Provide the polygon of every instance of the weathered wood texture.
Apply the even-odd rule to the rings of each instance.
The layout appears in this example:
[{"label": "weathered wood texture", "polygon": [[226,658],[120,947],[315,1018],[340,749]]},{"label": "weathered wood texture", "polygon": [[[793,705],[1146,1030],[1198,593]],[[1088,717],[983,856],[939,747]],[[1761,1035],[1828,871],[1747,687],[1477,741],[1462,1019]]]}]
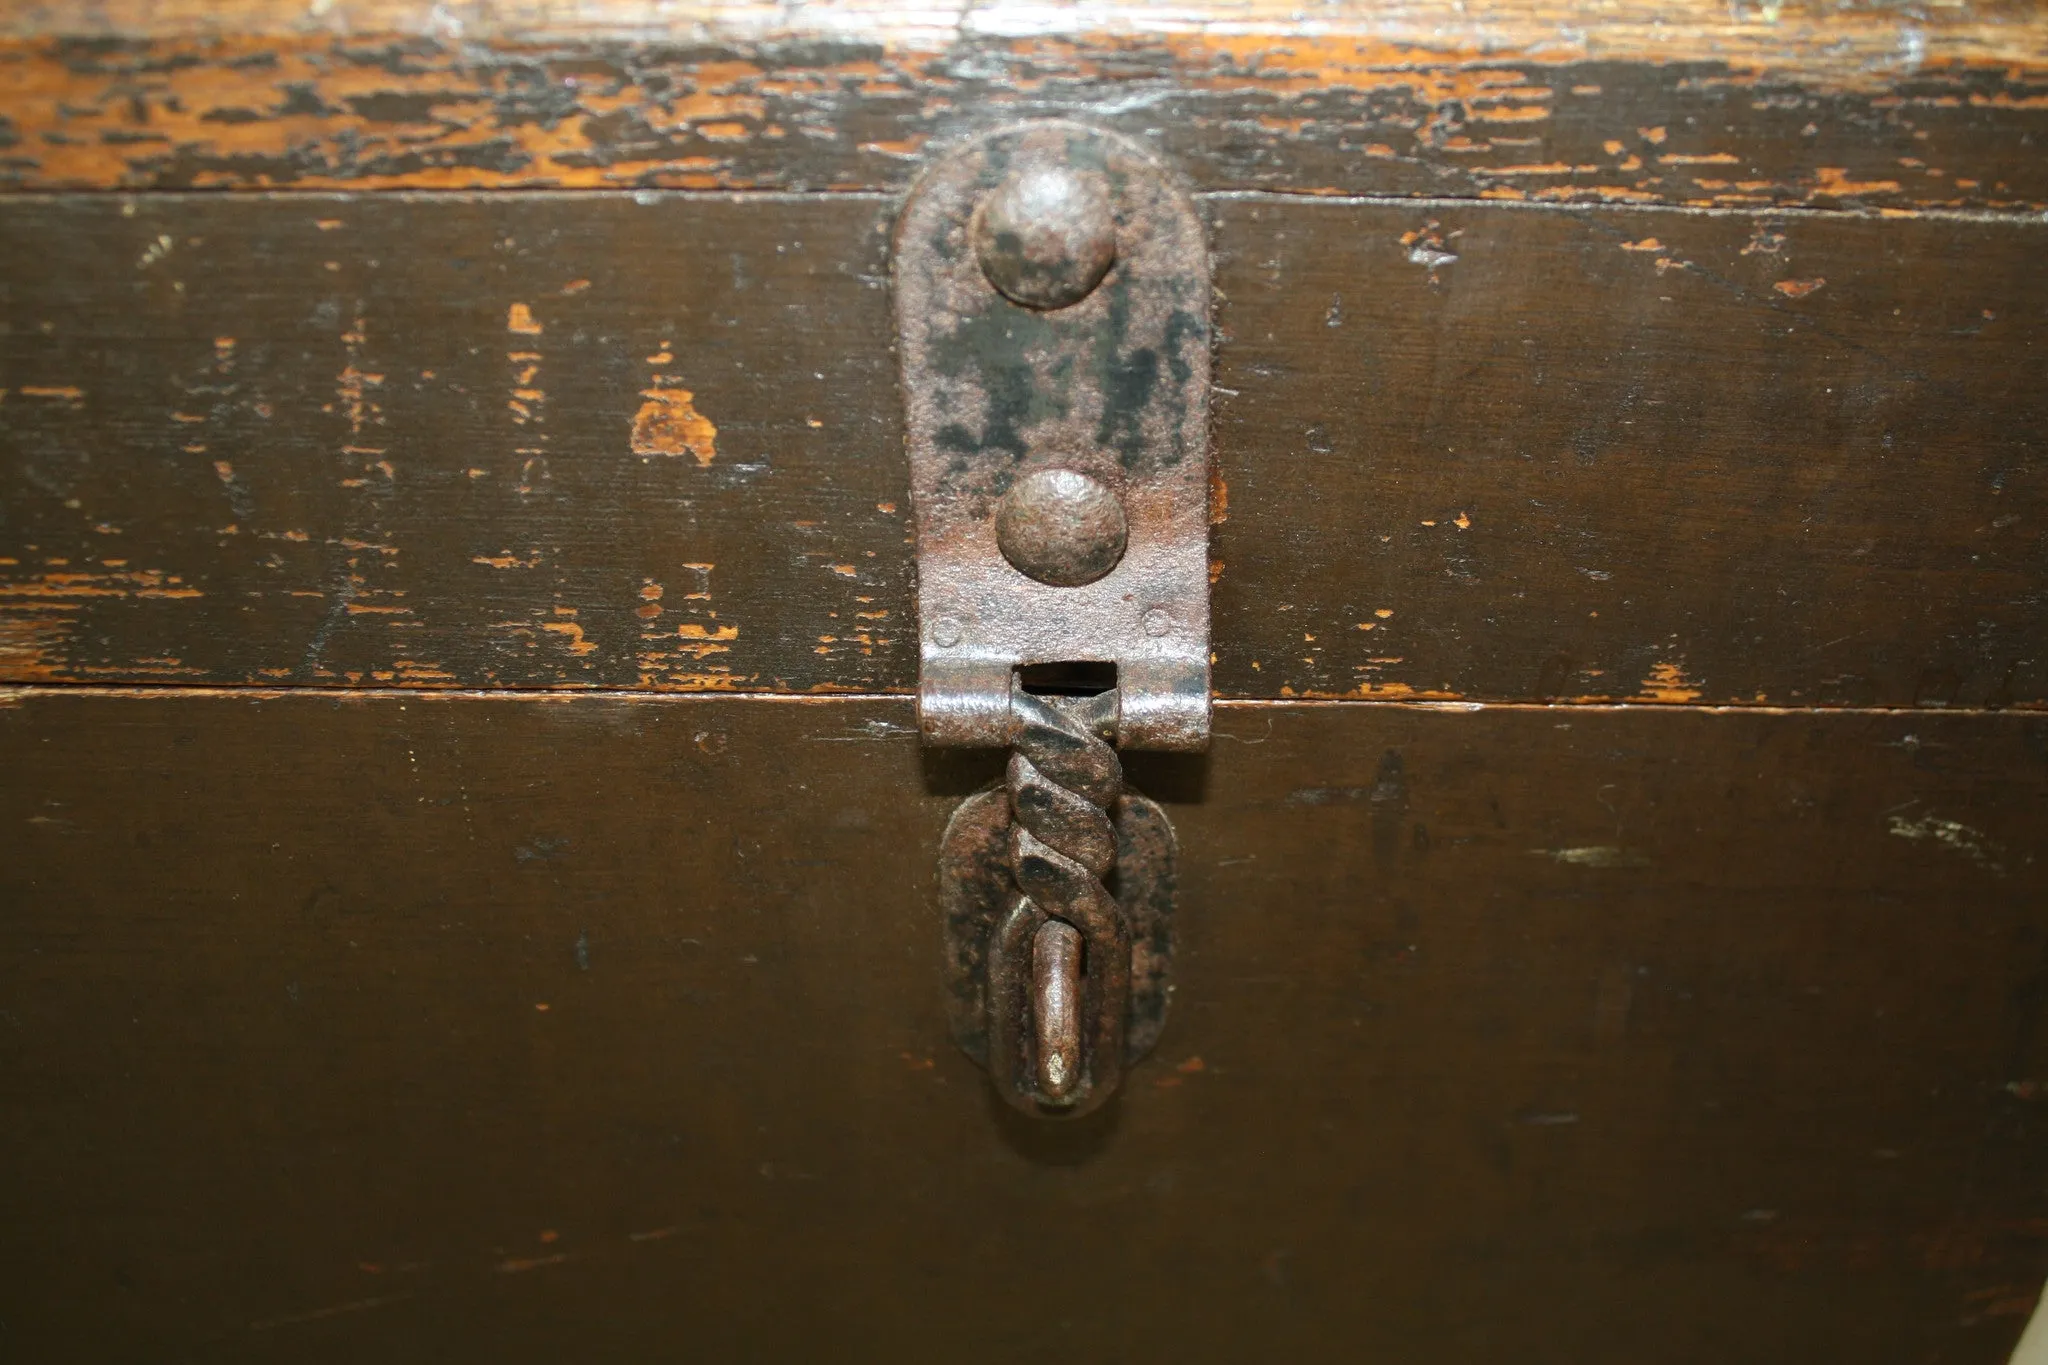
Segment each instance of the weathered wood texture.
[{"label": "weathered wood texture", "polygon": [[[887,295],[888,198],[647,195],[21,197],[0,206],[0,678],[19,680],[903,691],[914,683],[906,475]],[[1216,683],[1222,694],[1996,706],[2048,704],[2048,282],[2044,223],[1255,198],[1208,199],[1218,257]]]},{"label": "weathered wood texture", "polygon": [[330,5],[135,3],[19,6],[0,39],[0,180],[27,188],[503,187],[901,188],[928,142],[1002,117],[1079,112],[1155,140],[1201,187],[1728,205],[2039,208],[2048,202],[2048,20],[2034,4],[1568,4],[1560,3],[1126,6],[958,5],[421,4],[372,2]]},{"label": "weathered wood texture", "polygon": [[948,807],[991,770],[921,757],[906,700],[133,695],[32,688],[0,705],[0,1166],[0,1346],[10,1359],[803,1359],[845,1341],[873,1359],[955,1347],[990,1360],[1040,1360],[1085,1341],[1089,1359],[1551,1362],[2000,1362],[2048,1269],[2048,1200],[2038,1172],[2048,1114],[2047,718],[2029,717],[1264,705],[1222,709],[1209,759],[1132,767],[1172,807],[1184,850],[1179,997],[1161,1048],[1102,1122],[1076,1129],[1014,1121],[946,1040],[929,860]]}]

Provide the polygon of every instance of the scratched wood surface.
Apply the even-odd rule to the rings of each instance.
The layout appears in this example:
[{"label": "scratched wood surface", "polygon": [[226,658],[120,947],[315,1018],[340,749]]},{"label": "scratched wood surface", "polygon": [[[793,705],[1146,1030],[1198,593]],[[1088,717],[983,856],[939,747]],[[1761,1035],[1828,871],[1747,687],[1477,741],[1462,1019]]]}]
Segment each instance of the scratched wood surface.
[{"label": "scratched wood surface", "polygon": [[[906,480],[888,304],[885,196],[483,195],[20,197],[0,201],[0,679],[901,692],[914,684]],[[2048,282],[2044,223],[1227,197],[1206,199],[1217,256],[1216,683],[1222,694],[2036,707],[2048,702]]]},{"label": "scratched wood surface", "polygon": [[1199,185],[1220,188],[1697,204],[2037,209],[2048,203],[2048,165],[2033,150],[2048,129],[2048,21],[2035,3],[1568,3],[1114,5],[684,4],[649,1],[418,4],[417,0],[346,0],[332,5],[114,0],[96,4],[18,4],[0,26],[0,183],[32,188],[664,186],[690,188],[901,189],[929,141],[993,119],[1075,111],[1156,140]]},{"label": "scratched wood surface", "polygon": [[1184,853],[1179,994],[1163,1043],[1103,1121],[1073,1129],[1014,1122],[946,1038],[930,860],[947,809],[991,768],[921,755],[907,700],[122,693],[18,689],[0,707],[0,1165],[0,1347],[10,1359],[800,1359],[849,1340],[873,1357],[925,1358],[938,1343],[982,1357],[1597,1362],[2002,1362],[2048,1268],[2048,1199],[2038,1175],[2047,1119],[2048,717],[1705,712],[1690,708],[1447,710],[1310,703],[1225,707],[1207,760],[1131,763],[1177,821]]}]

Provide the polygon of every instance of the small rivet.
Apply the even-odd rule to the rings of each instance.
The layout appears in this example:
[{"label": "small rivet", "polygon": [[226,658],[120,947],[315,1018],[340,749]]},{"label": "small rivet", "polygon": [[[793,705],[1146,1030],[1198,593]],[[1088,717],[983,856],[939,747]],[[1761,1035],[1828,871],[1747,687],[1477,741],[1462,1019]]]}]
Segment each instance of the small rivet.
[{"label": "small rivet", "polygon": [[1119,496],[1100,481],[1076,471],[1054,468],[1037,470],[1017,480],[1002,499],[997,512],[997,538],[1004,556],[1020,571],[1041,582],[1057,586],[1080,586],[1101,578],[1117,566],[1124,553],[1129,529]]},{"label": "small rivet", "polygon": [[970,236],[982,270],[991,284],[1013,302],[1032,309],[1051,310],[1073,305],[1089,295],[1108,272],[1116,257],[1116,232],[1108,185],[1101,175],[1056,165],[1027,167],[1011,174],[980,202],[971,220]]},{"label": "small rivet", "polygon": [[1165,608],[1155,606],[1144,613],[1142,617],[1142,625],[1147,635],[1154,637],[1165,636],[1172,629],[1172,618]]},{"label": "small rivet", "polygon": [[959,620],[951,616],[941,616],[933,624],[931,630],[931,638],[934,644],[941,648],[952,648],[958,645],[962,637],[962,628]]}]

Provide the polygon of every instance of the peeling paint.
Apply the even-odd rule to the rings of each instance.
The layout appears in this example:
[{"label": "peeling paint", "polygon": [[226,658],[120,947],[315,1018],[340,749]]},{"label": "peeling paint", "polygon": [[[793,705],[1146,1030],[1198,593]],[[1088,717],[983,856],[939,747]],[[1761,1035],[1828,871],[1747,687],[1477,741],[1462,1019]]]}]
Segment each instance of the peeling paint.
[{"label": "peeling paint", "polygon": [[700,468],[709,467],[716,455],[716,426],[693,406],[693,393],[686,389],[656,386],[642,391],[644,401],[635,415],[631,438],[631,449],[641,457],[691,455]]},{"label": "peeling paint", "polygon": [[495,555],[471,556],[471,562],[477,564],[499,569],[529,569],[537,567],[542,561],[542,553],[538,550],[534,550],[523,556],[509,550],[503,550]]},{"label": "peeling paint", "polygon": [[[38,579],[0,583],[0,605],[32,601],[59,602],[96,598],[187,599],[205,596],[201,590],[187,585],[180,576],[156,570],[102,573],[74,572],[47,573]],[[50,560],[51,564],[69,564],[64,560]]]},{"label": "peeling paint", "polygon": [[[2048,106],[2048,25],[1941,4],[1907,26],[1892,5],[1771,8],[1771,23],[1710,0],[1604,5],[1596,15],[1541,2],[1431,11],[1339,7],[1304,28],[1296,11],[1262,0],[1234,4],[1228,17],[1163,7],[979,6],[930,10],[748,4],[717,7],[610,3],[572,23],[562,7],[519,3],[464,8],[455,33],[443,7],[335,0],[294,8],[290,21],[237,10],[233,32],[201,6],[107,3],[67,13],[65,36],[97,30],[120,45],[51,44],[33,15],[0,22],[0,101],[15,125],[5,177],[27,188],[526,187],[899,188],[932,135],[964,115],[1025,92],[1048,108],[1089,109],[1144,88],[1153,122],[1173,130],[1252,126],[1291,156],[1247,161],[1235,145],[1206,153],[1193,168],[1203,187],[1369,191],[1392,168],[1472,186],[1474,156],[1517,151],[1484,174],[1521,180],[1505,196],[1690,202],[1689,167],[1749,166],[1774,203],[1873,194],[1913,204],[1954,198],[1920,167],[1909,190],[1865,167],[1814,168],[1814,140],[1730,128],[1714,143],[1688,110],[1767,86],[1772,101],[1802,98],[1850,126],[1889,115],[1995,110],[2017,120]],[[1588,159],[1671,143],[1653,175],[1603,184]],[[1950,161],[1959,178],[1992,182],[1986,168]],[[363,60],[380,42],[405,60]],[[1557,112],[1568,89],[1572,126]]]},{"label": "peeling paint", "polygon": [[1670,704],[1683,704],[1697,701],[1702,695],[1701,689],[1686,677],[1681,662],[1663,661],[1654,665],[1635,699]]},{"label": "peeling paint", "polygon": [[69,665],[67,648],[75,623],[67,613],[0,610],[0,675],[12,682],[54,683],[72,681],[75,675]]},{"label": "peeling paint", "polygon": [[721,624],[708,626],[695,622],[684,622],[677,625],[673,633],[681,643],[676,646],[676,652],[700,660],[710,655],[730,652],[729,642],[738,639],[739,631],[737,625]]},{"label": "peeling paint", "polygon": [[541,625],[541,630],[562,635],[568,638],[570,653],[580,657],[595,653],[598,647],[596,643],[586,639],[583,628],[580,623],[571,622],[546,622]]}]

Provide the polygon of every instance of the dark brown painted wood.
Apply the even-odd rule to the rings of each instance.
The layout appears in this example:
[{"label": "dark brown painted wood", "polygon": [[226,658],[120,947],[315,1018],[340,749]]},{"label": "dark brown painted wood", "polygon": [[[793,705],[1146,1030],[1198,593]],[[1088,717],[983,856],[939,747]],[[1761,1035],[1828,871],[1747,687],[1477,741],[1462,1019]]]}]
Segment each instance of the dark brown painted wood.
[{"label": "dark brown painted wood", "polygon": [[29,188],[483,187],[901,189],[929,144],[998,118],[1077,113],[1154,140],[1203,188],[1706,204],[2037,209],[2048,204],[2048,170],[2035,150],[2048,128],[2048,24],[2023,4],[1729,5],[1710,0],[1588,7],[1537,0],[1532,3],[1319,5],[1308,27],[1298,5],[1241,4],[1092,16],[1088,7],[871,7],[857,19],[785,6],[343,4],[34,6],[0,30],[0,183]]},{"label": "dark brown painted wood", "polygon": [[1285,705],[1223,708],[1209,759],[1130,765],[1172,811],[1184,846],[1179,994],[1161,1046],[1102,1121],[1068,1129],[1014,1119],[946,1039],[931,855],[948,807],[993,768],[921,755],[905,700],[174,694],[28,689],[0,709],[0,1342],[10,1359],[799,1359],[848,1341],[865,1355],[1033,1360],[1086,1342],[1090,1358],[1610,1362],[2002,1362],[2048,1266],[2048,1202],[2038,1173],[2048,1098],[2047,720],[2035,717]]},{"label": "dark brown painted wood", "polygon": [[[906,477],[886,289],[887,197],[497,195],[22,197],[0,204],[0,676],[15,680],[892,691],[913,685]],[[1218,257],[1216,682],[1222,693],[2004,707],[2048,704],[2047,278],[2037,267],[2048,229],[2038,222],[1209,198]]]},{"label": "dark brown painted wood", "polygon": [[481,196],[394,201],[288,197],[244,205],[219,199],[55,200],[0,207],[26,269],[8,284],[5,537],[15,678],[142,676],[175,679],[863,689],[906,685],[909,525],[879,203]]},{"label": "dark brown painted wood", "polygon": [[1319,208],[1232,199],[1214,204],[1224,306],[1218,445],[1229,480],[1229,520],[1217,534],[1219,684],[1234,693],[1351,695],[1388,689],[1474,697],[1884,705],[2040,705],[2048,684],[2048,278],[2036,266],[2048,233],[1961,222],[1370,206]]}]

